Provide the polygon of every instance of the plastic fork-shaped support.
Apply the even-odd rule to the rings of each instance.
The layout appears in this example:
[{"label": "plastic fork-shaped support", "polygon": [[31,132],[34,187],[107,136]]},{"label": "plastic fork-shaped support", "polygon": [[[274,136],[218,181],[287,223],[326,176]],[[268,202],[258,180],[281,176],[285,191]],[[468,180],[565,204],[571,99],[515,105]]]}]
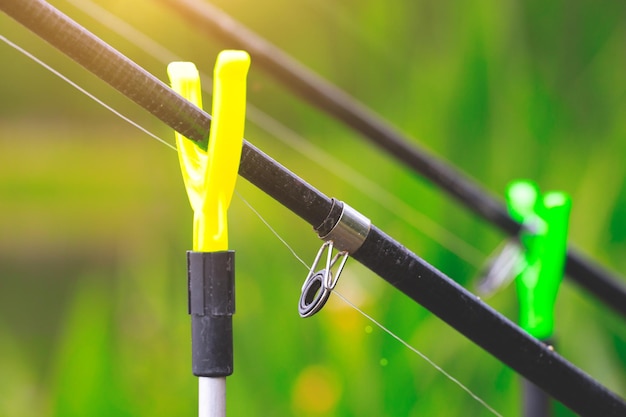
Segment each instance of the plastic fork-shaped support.
[{"label": "plastic fork-shaped support", "polygon": [[517,181],[509,185],[506,194],[507,204],[512,217],[526,226],[519,237],[524,250],[524,264],[516,280],[520,309],[520,326],[533,336],[541,340],[547,340],[552,337],[554,329],[554,306],[559,288],[562,281],[567,247],[568,221],[571,208],[571,199],[566,193],[552,191],[541,195],[537,185],[529,181]]},{"label": "plastic fork-shaped support", "polygon": [[[220,53],[214,70],[213,115],[208,143],[196,143],[176,133],[176,139],[182,173],[190,203],[194,213],[193,247],[194,251],[212,252],[228,249],[228,232],[227,211],[231,201],[237,177],[243,141],[246,99],[246,77],[250,62],[247,52],[227,50]],[[199,74],[194,64],[187,62],[174,62],[167,67],[173,89],[198,106],[202,106]]]}]

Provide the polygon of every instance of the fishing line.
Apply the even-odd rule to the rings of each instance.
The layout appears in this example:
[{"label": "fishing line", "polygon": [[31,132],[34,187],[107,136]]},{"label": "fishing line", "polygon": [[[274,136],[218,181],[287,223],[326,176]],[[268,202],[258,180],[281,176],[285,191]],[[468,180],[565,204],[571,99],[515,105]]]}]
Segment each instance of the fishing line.
[{"label": "fishing line", "polygon": [[[430,358],[372,317],[361,309],[338,291],[335,289],[331,290],[344,302],[359,313],[373,324],[388,334],[421,358],[452,382],[464,391],[473,399],[483,406],[492,413],[499,417],[504,417],[481,398],[462,383],[438,365]],[[299,257],[296,252],[282,236],[273,228],[269,224],[256,209],[240,195],[239,196],[244,202],[259,218],[283,245],[285,245],[288,249],[308,271],[311,267]]]},{"label": "fishing line", "polygon": [[439,372],[455,384],[488,410],[496,416],[504,417],[494,409],[481,398],[474,393],[457,379],[450,374],[423,353],[405,341],[379,322],[359,308],[336,290],[332,290],[341,300],[354,309],[381,329],[424,360]]},{"label": "fishing line", "polygon": [[[303,137],[277,120],[250,103],[247,104],[247,118],[261,129],[272,135],[297,152],[352,186],[390,212],[396,215],[421,233],[475,267],[481,267],[486,257],[480,250],[444,227],[382,187]],[[126,22],[90,0],[65,0],[112,31],[121,35],[129,42],[137,46],[147,54],[165,65],[173,61],[179,61],[183,59]],[[211,95],[212,78],[207,74],[200,72],[203,90]]]},{"label": "fishing line", "polygon": [[6,44],[46,69],[97,103],[131,125],[170,148],[177,151],[176,147],[146,129],[118,111],[93,95],[89,92],[35,56],[18,45],[12,42],[2,35],[0,35],[0,39]]},{"label": "fishing line", "polygon": [[[1,34],[0,39],[5,43],[43,67],[120,118],[169,148],[177,152],[175,147],[105,103],[38,58],[18,45],[10,41]],[[435,369],[459,387],[496,416],[503,417],[497,412],[482,399],[475,394],[458,380],[444,370],[424,354],[360,309],[337,291],[333,290],[345,303],[354,309],[375,325],[401,343],[423,359]],[[310,269],[307,264],[288,243],[250,203],[237,191],[238,196],[245,204],[279,240],[306,269]]]},{"label": "fishing line", "polygon": [[235,194],[241,199],[246,206],[250,209],[279,240],[292,254],[294,257],[308,269],[310,268],[308,265],[285,240],[253,206],[235,189]]}]

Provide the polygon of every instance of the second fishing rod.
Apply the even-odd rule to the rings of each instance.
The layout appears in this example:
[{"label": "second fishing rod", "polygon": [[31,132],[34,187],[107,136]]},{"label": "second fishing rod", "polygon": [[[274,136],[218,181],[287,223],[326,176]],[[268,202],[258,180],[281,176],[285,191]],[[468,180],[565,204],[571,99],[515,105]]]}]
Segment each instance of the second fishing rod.
[{"label": "second fishing rod", "polygon": [[[518,236],[523,226],[509,215],[504,204],[496,199],[457,170],[417,147],[405,136],[363,104],[293,59],[282,50],[267,41],[216,7],[204,1],[194,0],[156,0],[169,6],[204,33],[220,39],[230,47],[245,49],[249,52],[256,65],[272,75],[277,81],[314,106],[358,132],[373,143],[416,172],[427,178],[471,210],[509,235]],[[626,281],[586,258],[570,246],[567,252],[565,269],[569,278],[615,311],[626,317]]]}]

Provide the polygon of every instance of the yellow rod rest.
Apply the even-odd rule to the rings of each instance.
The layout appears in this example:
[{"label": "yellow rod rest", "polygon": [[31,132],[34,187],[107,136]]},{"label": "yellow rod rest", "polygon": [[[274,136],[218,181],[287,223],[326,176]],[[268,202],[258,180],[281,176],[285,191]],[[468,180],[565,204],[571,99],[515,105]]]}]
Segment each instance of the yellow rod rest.
[{"label": "yellow rod rest", "polygon": [[[244,134],[246,95],[246,77],[250,62],[249,55],[243,51],[226,50],[221,52],[218,56],[214,72],[213,101],[213,116],[207,150],[203,150],[199,145],[176,132],[176,140],[183,179],[194,215],[193,250],[207,252],[223,251],[228,249],[228,234],[227,211],[231,201],[238,173]],[[200,79],[195,64],[187,62],[173,62],[168,67],[168,73],[173,89],[193,103],[202,108]]]}]

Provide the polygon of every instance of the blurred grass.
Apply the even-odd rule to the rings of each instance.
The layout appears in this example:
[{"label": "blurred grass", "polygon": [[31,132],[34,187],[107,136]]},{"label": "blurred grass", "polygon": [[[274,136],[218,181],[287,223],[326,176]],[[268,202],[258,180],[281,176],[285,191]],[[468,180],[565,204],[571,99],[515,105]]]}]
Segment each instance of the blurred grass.
[{"label": "blurred grass", "polygon": [[[4,75],[0,80],[0,365],[0,416],[147,415],[195,415],[197,383],[190,370],[184,251],[191,245],[191,219],[174,152],[136,131],[8,47],[0,47]],[[451,5],[439,2],[293,2],[274,0],[260,5],[241,0],[215,3],[368,105],[427,148],[477,180],[497,195],[512,178],[531,177],[545,189],[563,189],[574,196],[570,241],[612,269],[626,271],[623,253],[626,243],[624,168],[626,88],[623,42],[626,31],[624,3],[617,1],[492,2],[484,0]],[[487,416],[488,412],[426,363],[335,296],[317,317],[301,321],[295,309],[305,269],[237,196],[231,209],[231,246],[237,250],[237,313],[235,317],[236,372],[229,380],[230,415],[301,416]],[[300,102],[253,66],[249,80],[251,102],[367,177],[486,256],[504,236],[348,130]],[[337,290],[443,367],[504,415],[520,415],[519,381],[515,374],[354,262],[349,263]],[[469,288],[482,258],[471,263],[446,249],[451,240],[441,228],[426,234],[411,223],[425,222],[400,206],[389,212],[375,190],[358,190],[352,180],[316,163],[253,124],[247,124],[246,138],[327,194],[345,200],[422,257]],[[565,283],[557,307],[559,349],[565,357],[621,395],[626,395],[626,334],[624,323],[579,289]],[[208,72],[221,45],[203,37],[152,1],[99,3]],[[2,32],[170,142],[172,132],[2,15]],[[307,225],[241,179],[237,191],[309,262],[320,244]],[[164,80],[165,66],[61,0],[52,2]],[[516,309],[512,287],[487,301],[514,320]],[[561,407],[558,416],[572,415]]]}]

